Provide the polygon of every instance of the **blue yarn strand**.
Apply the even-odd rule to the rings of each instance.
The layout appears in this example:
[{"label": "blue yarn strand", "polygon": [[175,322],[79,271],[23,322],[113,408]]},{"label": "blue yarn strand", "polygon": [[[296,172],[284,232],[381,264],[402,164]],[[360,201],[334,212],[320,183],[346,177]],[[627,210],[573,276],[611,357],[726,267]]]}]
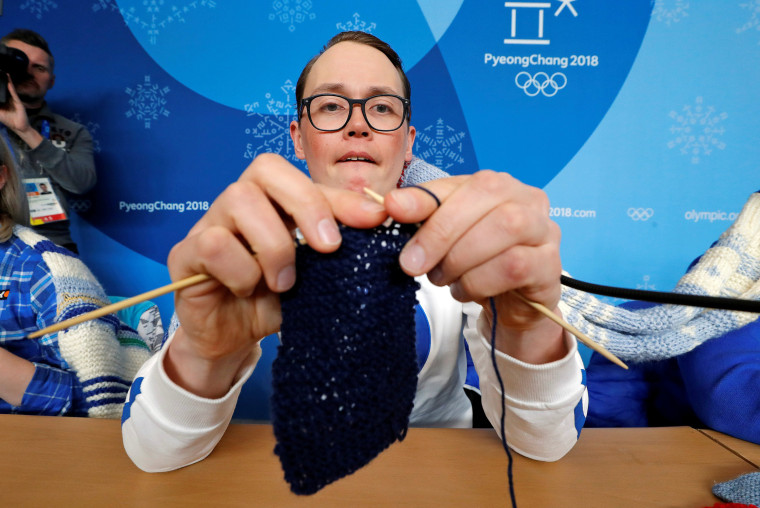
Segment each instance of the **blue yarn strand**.
[{"label": "blue yarn strand", "polygon": [[[500,426],[502,445],[508,457],[508,465],[507,472],[511,502],[513,508],[517,508],[513,477],[513,458],[506,439],[505,430],[505,415],[504,384],[498,366],[496,359],[496,349],[495,344],[497,320],[497,313],[493,296],[489,300],[493,316],[491,335],[491,356],[492,364],[498,380],[501,392],[501,411]],[[419,185],[413,185],[409,187],[415,187],[427,193],[435,200],[438,207],[440,207],[441,203],[440,199],[430,190]]]},{"label": "blue yarn strand", "polygon": [[512,470],[513,466],[513,458],[506,439],[505,430],[505,406],[504,393],[505,387],[497,364],[496,355],[496,349],[495,345],[497,321],[497,312],[494,300],[492,296],[489,300],[492,313],[491,346],[491,356],[492,362],[500,388],[501,394],[501,410],[500,427],[502,444],[508,456],[508,465],[507,472],[509,487],[511,501],[513,508],[517,508]]}]

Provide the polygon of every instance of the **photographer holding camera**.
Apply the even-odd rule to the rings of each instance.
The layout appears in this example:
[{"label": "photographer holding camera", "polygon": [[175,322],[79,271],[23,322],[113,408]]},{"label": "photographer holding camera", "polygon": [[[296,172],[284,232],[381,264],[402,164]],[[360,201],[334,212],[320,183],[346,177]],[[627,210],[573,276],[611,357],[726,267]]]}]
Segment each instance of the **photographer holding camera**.
[{"label": "photographer holding camera", "polygon": [[[92,137],[85,127],[52,112],[45,101],[46,94],[55,84],[54,59],[44,38],[30,29],[16,29],[0,39],[4,57],[0,62],[0,69],[7,81],[6,102],[0,105],[0,134],[6,134],[16,158],[22,177],[26,183],[44,184],[54,192],[50,195],[29,195],[31,224],[36,232],[45,236],[55,243],[77,253],[76,245],[71,238],[67,199],[69,194],[83,194],[93,188],[96,182]],[[19,55],[17,49],[25,54],[28,60],[27,76],[12,75],[11,69],[3,68],[3,62],[19,62],[9,58],[7,54]]]}]

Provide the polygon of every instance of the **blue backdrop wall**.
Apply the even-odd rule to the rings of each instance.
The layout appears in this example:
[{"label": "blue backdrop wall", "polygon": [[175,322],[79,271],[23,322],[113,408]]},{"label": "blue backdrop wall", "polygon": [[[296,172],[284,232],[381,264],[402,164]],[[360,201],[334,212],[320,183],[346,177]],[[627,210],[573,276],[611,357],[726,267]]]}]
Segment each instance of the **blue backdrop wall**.
[{"label": "blue backdrop wall", "polygon": [[[169,282],[165,262],[170,247],[182,237],[224,187],[260,152],[276,151],[296,163],[287,129],[294,116],[294,84],[303,65],[336,32],[349,29],[366,30],[390,42],[402,56],[412,83],[413,123],[418,131],[415,154],[455,175],[485,168],[508,172],[547,191],[552,201],[552,214],[563,230],[562,255],[565,269],[580,279],[637,288],[670,290],[690,261],[705,250],[730,223],[750,193],[758,189],[760,113],[756,84],[760,82],[760,5],[746,0],[619,0],[542,0],[515,2],[500,0],[387,0],[383,2],[300,0],[76,0],[1,0],[0,33],[19,26],[35,29],[48,39],[56,59],[57,84],[47,97],[54,109],[88,126],[94,137],[99,180],[95,191],[75,201],[74,233],[84,258],[111,294],[130,296]],[[268,369],[259,368],[245,388],[237,417],[267,418]],[[276,341],[267,337],[262,367],[272,361]],[[157,299],[166,323],[172,313],[172,298]]]}]

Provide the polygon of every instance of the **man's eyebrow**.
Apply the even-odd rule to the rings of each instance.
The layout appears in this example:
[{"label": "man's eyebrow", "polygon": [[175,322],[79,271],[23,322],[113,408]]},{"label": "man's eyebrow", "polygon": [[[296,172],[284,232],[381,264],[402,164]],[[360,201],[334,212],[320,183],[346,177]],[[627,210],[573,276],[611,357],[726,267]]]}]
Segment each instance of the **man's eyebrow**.
[{"label": "man's eyebrow", "polygon": [[[346,86],[342,83],[326,83],[318,85],[312,92],[312,96],[321,93],[340,93],[345,94]],[[390,87],[384,86],[372,86],[366,89],[366,96],[369,96],[383,94],[388,94],[399,95],[399,92]]]}]

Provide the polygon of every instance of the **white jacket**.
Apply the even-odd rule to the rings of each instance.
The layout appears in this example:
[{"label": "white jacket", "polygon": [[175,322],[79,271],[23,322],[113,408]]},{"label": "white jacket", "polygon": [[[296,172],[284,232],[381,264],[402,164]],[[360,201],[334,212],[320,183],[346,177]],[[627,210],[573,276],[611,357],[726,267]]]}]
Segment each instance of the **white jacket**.
[{"label": "white jacket", "polygon": [[[223,435],[232,417],[241,388],[251,374],[262,352],[257,348],[237,374],[236,381],[225,396],[219,399],[205,399],[189,393],[172,382],[162,367],[166,346],[143,365],[132,385],[122,419],[123,442],[127,453],[138,467],[150,473],[173,470],[201,460],[211,452]],[[431,336],[418,339],[418,345],[430,343],[427,358],[419,373],[417,390],[410,422],[411,426],[472,427],[472,406],[463,389],[467,370],[463,335],[467,342],[478,375],[484,411],[499,433],[501,413],[501,394],[491,359],[490,330],[479,316],[482,309],[478,304],[462,304],[451,297],[448,288],[435,287],[424,277],[418,277],[421,286],[417,298],[429,326]],[[562,360],[542,365],[531,365],[497,352],[497,362],[505,387],[505,427],[508,444],[514,450],[530,458],[549,461],[557,460],[570,450],[577,440],[584,422],[588,404],[584,369],[574,338],[566,336],[569,352]]]}]

